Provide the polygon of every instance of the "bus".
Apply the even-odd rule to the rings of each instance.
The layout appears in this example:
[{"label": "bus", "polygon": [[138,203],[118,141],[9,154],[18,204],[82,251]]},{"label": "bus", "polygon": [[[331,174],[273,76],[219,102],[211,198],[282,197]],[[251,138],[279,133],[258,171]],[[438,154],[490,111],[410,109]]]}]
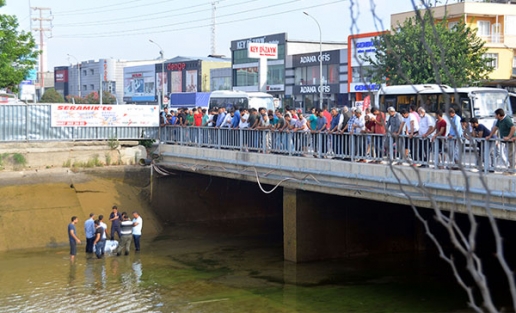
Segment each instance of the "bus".
[{"label": "bus", "polygon": [[258,109],[262,107],[268,110],[274,110],[274,99],[272,95],[262,92],[249,92],[237,91],[221,90],[219,91],[214,91],[210,94],[209,103],[209,108],[210,112],[214,107],[225,107],[227,111],[232,110],[237,110],[241,108],[249,109],[252,108]]},{"label": "bus", "polygon": [[386,111],[388,107],[394,107],[398,112],[404,109],[409,110],[410,105],[415,105],[417,108],[422,107],[429,113],[436,113],[439,109],[446,113],[447,104],[456,111],[458,115],[464,118],[470,118],[475,117],[488,128],[492,128],[495,121],[495,116],[494,111],[499,108],[503,108],[508,116],[512,116],[512,112],[510,96],[507,90],[498,88],[480,87],[472,87],[452,88],[446,85],[428,84],[426,85],[414,85],[382,86],[376,95],[375,102],[381,111]]}]

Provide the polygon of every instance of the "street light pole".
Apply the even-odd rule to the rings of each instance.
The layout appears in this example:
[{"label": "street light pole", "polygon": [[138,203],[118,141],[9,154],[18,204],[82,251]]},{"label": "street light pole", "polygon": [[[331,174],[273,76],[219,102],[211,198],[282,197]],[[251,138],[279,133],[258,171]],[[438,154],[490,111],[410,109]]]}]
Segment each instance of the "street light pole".
[{"label": "street light pole", "polygon": [[320,40],[320,52],[319,56],[320,76],[320,84],[319,88],[320,98],[320,102],[319,106],[321,110],[323,107],[323,76],[322,57],[322,33],[321,28],[319,23],[314,17],[310,15],[306,12],[303,12],[305,15],[311,18],[315,21],[317,25],[319,30]]},{"label": "street light pole", "polygon": [[160,107],[163,107],[164,105],[165,90],[164,89],[165,76],[164,65],[164,52],[160,45],[154,41],[150,39],[148,41],[156,45],[160,49],[160,53],[162,62],[161,67],[162,70],[161,75],[161,84],[162,82],[161,91],[161,95],[160,99],[161,99]]},{"label": "street light pole", "polygon": [[78,88],[78,96],[81,97],[81,87],[80,70],[80,65],[78,59],[74,56],[70,54],[66,54],[70,57],[74,58],[76,61],[77,66],[77,70]]}]

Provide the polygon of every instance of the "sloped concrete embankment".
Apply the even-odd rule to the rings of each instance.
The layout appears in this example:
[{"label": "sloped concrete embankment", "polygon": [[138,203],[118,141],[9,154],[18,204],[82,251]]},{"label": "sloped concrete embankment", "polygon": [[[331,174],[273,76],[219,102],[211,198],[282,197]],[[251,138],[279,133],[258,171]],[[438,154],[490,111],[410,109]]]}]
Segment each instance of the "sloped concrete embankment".
[{"label": "sloped concrete embankment", "polygon": [[77,230],[81,240],[85,240],[84,229],[83,225],[90,212],[97,214],[103,214],[107,220],[113,205],[117,205],[121,211],[139,211],[144,220],[143,236],[156,236],[163,228],[142,193],[148,187],[150,175],[150,168],[137,166],[116,166],[82,170],[76,173],[64,168],[33,170],[26,170],[18,172],[1,172],[0,189],[0,251],[4,251],[16,249],[63,246],[68,244],[67,229],[71,216],[79,216]]},{"label": "sloped concrete embankment", "polygon": [[137,141],[121,141],[117,142],[101,141],[67,141],[65,142],[56,142],[0,143],[0,155],[9,156],[15,154],[22,155],[25,161],[24,167],[10,159],[4,157],[4,162],[0,162],[0,169],[11,170],[19,170],[23,168],[37,169],[59,167],[65,166],[69,167],[75,164],[83,165],[96,159],[98,164],[111,165],[126,165],[137,164],[140,159],[147,157],[147,151],[143,146],[139,145]]}]

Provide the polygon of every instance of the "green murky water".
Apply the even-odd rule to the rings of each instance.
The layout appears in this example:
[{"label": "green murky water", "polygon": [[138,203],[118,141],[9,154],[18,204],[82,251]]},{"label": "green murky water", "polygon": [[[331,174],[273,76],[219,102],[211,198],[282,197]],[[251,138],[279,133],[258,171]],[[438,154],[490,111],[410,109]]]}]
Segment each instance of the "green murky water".
[{"label": "green murky water", "polygon": [[85,255],[81,246],[75,263],[70,265],[67,248],[9,252],[0,254],[0,312],[272,312],[467,312],[465,295],[449,277],[444,266],[436,267],[438,260],[403,254],[301,264],[283,262],[282,232],[271,233],[267,223],[234,223],[228,224],[200,224],[168,227],[166,231],[156,238],[142,238],[142,253],[119,257],[111,256],[98,260]]}]

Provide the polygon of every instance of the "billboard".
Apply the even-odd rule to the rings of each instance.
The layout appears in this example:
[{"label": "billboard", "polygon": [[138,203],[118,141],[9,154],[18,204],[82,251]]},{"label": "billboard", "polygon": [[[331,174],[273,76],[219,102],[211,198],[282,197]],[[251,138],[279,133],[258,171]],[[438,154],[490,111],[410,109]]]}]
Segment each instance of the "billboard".
[{"label": "billboard", "polygon": [[197,70],[189,70],[187,71],[186,72],[186,92],[197,92],[198,77],[197,76]]},{"label": "billboard", "polygon": [[161,89],[164,89],[164,93],[165,95],[168,94],[168,88],[167,73],[165,72],[160,72],[156,73],[156,82],[157,82],[156,86],[156,90],[161,94],[163,90]]},{"label": "billboard", "polygon": [[68,82],[68,71],[67,69],[65,70],[56,70],[55,73],[55,82],[58,83],[64,83]]},{"label": "billboard", "polygon": [[99,62],[100,69],[100,73],[102,73],[102,81],[115,81],[116,79],[116,60],[112,59],[100,59]]},{"label": "billboard", "polygon": [[251,58],[256,58],[277,59],[278,57],[278,46],[277,44],[267,43],[258,43],[250,42],[252,43],[248,43],[248,57]]},{"label": "billboard", "polygon": [[175,71],[171,72],[171,92],[174,93],[182,92],[182,71]]},{"label": "billboard", "polygon": [[155,84],[156,78],[154,65],[142,65],[144,66],[124,67],[124,101],[135,102],[149,102],[156,101],[155,92]]},{"label": "billboard", "polygon": [[152,106],[146,105],[107,105],[83,104],[79,105],[67,104],[51,104],[51,127],[69,127],[73,126],[92,127],[159,127],[159,107],[156,105]]}]

